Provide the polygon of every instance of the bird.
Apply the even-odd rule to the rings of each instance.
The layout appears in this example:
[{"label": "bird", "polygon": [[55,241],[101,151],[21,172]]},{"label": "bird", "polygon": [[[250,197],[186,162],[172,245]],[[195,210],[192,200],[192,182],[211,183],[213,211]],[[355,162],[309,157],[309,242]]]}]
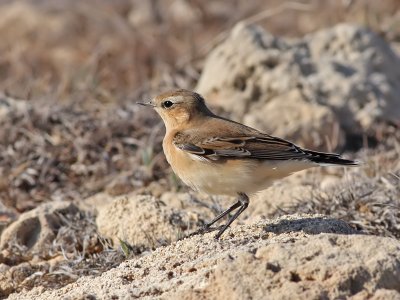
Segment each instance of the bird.
[{"label": "bird", "polygon": [[217,241],[227,229],[249,205],[251,196],[270,187],[274,182],[299,171],[318,166],[332,165],[351,166],[357,166],[360,162],[342,158],[339,154],[319,152],[305,149],[285,139],[273,136],[232,120],[214,114],[207,106],[204,97],[193,91],[182,89],[178,89],[165,92],[155,97],[150,102],[138,102],[138,104],[154,108],[165,124],[166,131],[163,141],[163,150],[167,160],[175,174],[187,185],[193,189],[211,195],[225,195],[238,197],[236,202],[205,225],[202,232],[210,231],[213,225],[227,215],[235,211],[225,224],[217,228],[219,232],[214,236]]}]

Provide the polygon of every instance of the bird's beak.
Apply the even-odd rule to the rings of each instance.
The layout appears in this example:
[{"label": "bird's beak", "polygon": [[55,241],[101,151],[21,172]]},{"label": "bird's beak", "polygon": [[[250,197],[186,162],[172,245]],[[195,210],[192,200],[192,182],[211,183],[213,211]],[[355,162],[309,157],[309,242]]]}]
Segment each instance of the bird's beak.
[{"label": "bird's beak", "polygon": [[151,101],[147,102],[136,102],[136,104],[150,107],[156,107],[155,103],[154,105]]}]

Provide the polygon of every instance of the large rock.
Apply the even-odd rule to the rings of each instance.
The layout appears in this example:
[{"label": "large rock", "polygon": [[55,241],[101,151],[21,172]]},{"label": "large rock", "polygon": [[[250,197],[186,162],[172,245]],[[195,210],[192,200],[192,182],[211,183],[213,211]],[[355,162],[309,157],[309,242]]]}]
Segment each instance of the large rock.
[{"label": "large rock", "polygon": [[65,225],[67,215],[73,216],[79,213],[79,209],[72,203],[60,201],[61,202],[52,202],[43,204],[28,212],[21,214],[16,221],[11,224],[2,232],[0,240],[0,249],[3,254],[13,258],[16,263],[37,256],[44,258],[50,257],[55,247],[55,241],[61,227]]},{"label": "large rock", "polygon": [[[92,256],[104,250],[105,241],[99,237],[93,221],[93,215],[80,209],[74,204],[67,201],[54,201],[43,204],[32,210],[21,214],[1,233],[0,246],[0,298],[6,297],[11,293],[40,284],[44,286],[57,285],[61,282],[68,282],[79,274],[79,269],[84,269],[84,263],[90,261]],[[104,257],[105,251],[96,256],[96,263],[105,265]],[[75,264],[79,264],[78,268],[70,269]],[[93,270],[89,269],[84,271],[86,273]],[[119,258],[115,255],[114,260]],[[96,268],[92,271],[96,272]]]},{"label": "large rock", "polygon": [[313,187],[304,183],[302,184],[295,184],[294,179],[289,178],[276,183],[270,188],[262,191],[254,195],[250,198],[250,204],[244,213],[244,215],[239,218],[238,222],[245,222],[245,224],[251,224],[256,220],[260,220],[278,215],[278,212],[285,212],[287,208],[290,208],[294,206],[298,203],[302,203],[306,204],[312,197]]},{"label": "large rock", "polygon": [[328,142],[333,147],[340,145],[343,132],[338,131],[338,127],[349,132],[366,130],[373,124],[379,120],[398,123],[400,119],[400,60],[387,43],[371,31],[354,25],[343,24],[311,34],[297,40],[288,40],[272,36],[259,27],[253,26],[245,26],[240,22],[224,41],[209,54],[196,89],[212,103],[229,112],[233,118],[265,131],[299,141],[308,146],[319,146],[324,143],[327,136],[335,139]]},{"label": "large rock", "polygon": [[152,253],[141,258],[128,261],[98,277],[84,277],[74,283],[57,290],[47,290],[39,287],[25,293],[11,295],[8,299],[15,299],[94,298],[193,299],[263,299],[267,295],[272,299],[322,299],[347,298],[353,296],[357,299],[373,298],[378,299],[398,299],[400,295],[400,242],[396,239],[354,234],[351,228],[342,221],[311,215],[293,215],[267,222],[262,222],[247,226],[237,226],[228,230],[221,241],[214,241],[214,233],[196,236],[157,249]]},{"label": "large rock", "polygon": [[167,244],[177,240],[186,233],[198,227],[198,215],[194,213],[190,213],[180,210],[173,209],[161,201],[151,196],[139,195],[130,195],[109,199],[111,203],[101,206],[98,210],[98,215],[96,221],[100,233],[105,236],[113,240],[114,245],[119,245],[121,240],[136,248],[143,249],[155,248],[158,246]]}]

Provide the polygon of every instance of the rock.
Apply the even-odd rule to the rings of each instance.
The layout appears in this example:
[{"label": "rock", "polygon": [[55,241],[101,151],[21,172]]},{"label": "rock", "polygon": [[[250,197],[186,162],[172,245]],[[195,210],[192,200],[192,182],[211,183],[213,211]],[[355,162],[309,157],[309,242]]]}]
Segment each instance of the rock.
[{"label": "rock", "polygon": [[253,196],[250,200],[251,201],[249,206],[245,213],[248,217],[245,222],[247,224],[252,224],[255,220],[267,218],[277,214],[278,211],[285,212],[286,207],[291,207],[300,202],[301,203],[306,202],[312,195],[313,187],[310,185],[301,184],[303,185],[293,183],[290,179],[288,179],[276,183],[270,188],[260,192]]},{"label": "rock", "polygon": [[[399,291],[400,278],[396,278],[399,274],[399,258],[387,261],[384,257],[391,250],[398,249],[399,243],[394,240],[389,242],[390,246],[384,251],[379,253],[372,247],[379,247],[379,238],[373,243],[368,237],[364,241],[368,246],[364,249],[364,244],[358,236],[314,236],[307,241],[297,241],[293,244],[287,243],[269,245],[256,249],[255,254],[247,253],[241,253],[233,259],[225,258],[217,267],[204,294],[213,295],[217,298],[222,297],[233,299],[239,294],[241,299],[261,299],[265,294],[266,286],[271,288],[269,295],[272,299],[291,299],[296,298],[300,299],[343,298],[357,294],[363,291],[372,292],[382,286],[386,288]],[[258,284],[253,283],[256,276]],[[310,243],[315,246],[310,248]],[[346,255],[342,254],[345,249]],[[368,265],[363,264],[368,261]]]},{"label": "rock", "polygon": [[[55,201],[43,204],[28,212],[23,213],[2,232],[0,240],[0,299],[13,292],[20,291],[24,288],[31,288],[39,283],[44,286],[56,285],[65,280],[77,279],[77,274],[70,270],[72,265],[79,264],[79,269],[84,268],[84,264],[94,258],[99,265],[104,264],[102,254],[107,241],[99,236],[94,224],[94,217],[88,212],[81,210],[74,204],[66,201]],[[118,255],[113,257],[118,260]]]},{"label": "rock", "polygon": [[209,54],[196,90],[203,95],[213,104],[228,112],[232,118],[265,131],[297,141],[308,147],[321,147],[327,137],[333,137],[333,141],[326,142],[326,146],[339,146],[343,143],[339,137],[343,136],[342,130],[351,133],[369,130],[370,126],[378,121],[398,123],[400,119],[400,60],[387,43],[371,31],[355,25],[343,24],[311,34],[296,40],[288,40],[275,37],[256,26],[248,26],[238,23],[226,39]]},{"label": "rock", "polygon": [[[2,232],[11,222],[12,222],[17,218],[18,212],[14,209],[8,207],[3,204],[2,200],[0,200],[0,237]],[[1,186],[0,188],[1,190]]]},{"label": "rock", "polygon": [[74,215],[79,212],[78,208],[73,204],[68,202],[51,202],[43,204],[28,212],[21,214],[16,221],[9,225],[2,233],[0,240],[0,250],[7,251],[18,260],[32,257],[37,255],[41,257],[48,257],[51,249],[53,249],[53,243],[61,226],[65,220],[65,215]]},{"label": "rock", "polygon": [[272,132],[277,136],[289,137],[291,140],[299,141],[308,147],[322,148],[326,143],[326,138],[330,137],[329,144],[330,148],[336,148],[344,143],[344,135],[341,129],[338,121],[333,111],[325,106],[317,104],[312,104],[306,101],[298,89],[295,89],[275,97],[261,107],[253,107],[243,118],[244,123],[250,126],[266,132]]},{"label": "rock", "polygon": [[374,293],[372,294],[365,291],[359,293],[352,297],[352,300],[362,300],[366,299],[377,300],[399,300],[400,298],[400,294],[394,290],[380,289],[379,289]]},{"label": "rock", "polygon": [[187,213],[181,210],[172,209],[163,202],[151,196],[137,195],[132,194],[111,199],[109,204],[100,207],[96,221],[100,233],[105,236],[113,240],[114,245],[120,245],[120,240],[137,248],[142,248],[147,249],[166,244],[177,240],[185,234],[183,232],[197,229],[198,218],[192,213]]},{"label": "rock", "polygon": [[6,298],[8,295],[14,291],[15,291],[13,284],[14,283],[10,280],[8,280],[6,273],[8,270],[3,267],[1,268],[0,277],[0,297],[2,298]]},{"label": "rock", "polygon": [[167,192],[163,193],[160,199],[169,206],[177,210],[181,210],[186,211],[191,214],[193,219],[198,219],[199,223],[208,221],[212,219],[219,213],[223,210],[230,206],[236,201],[235,197],[227,196],[211,196],[204,193],[194,191],[190,190],[189,192]]},{"label": "rock", "polygon": [[209,299],[263,299],[267,292],[271,299],[321,299],[348,298],[397,299],[400,295],[400,243],[397,239],[355,234],[347,224],[341,221],[313,215],[293,215],[247,226],[237,226],[228,230],[220,241],[214,241],[214,233],[191,237],[165,247],[161,247],[146,256],[128,261],[98,277],[84,277],[75,282],[60,289],[43,291],[40,287],[24,293],[10,295],[9,299],[32,299],[81,298],[88,295],[97,298],[118,298]]}]

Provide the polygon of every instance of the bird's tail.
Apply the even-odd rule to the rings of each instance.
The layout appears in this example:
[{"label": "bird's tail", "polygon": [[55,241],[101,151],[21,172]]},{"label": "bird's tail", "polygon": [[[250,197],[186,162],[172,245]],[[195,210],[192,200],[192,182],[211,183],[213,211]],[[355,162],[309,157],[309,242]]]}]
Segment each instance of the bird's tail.
[{"label": "bird's tail", "polygon": [[309,160],[313,162],[317,163],[321,165],[337,165],[352,166],[356,166],[361,165],[359,161],[344,159],[338,154],[320,152],[308,150],[304,150],[309,155]]}]

